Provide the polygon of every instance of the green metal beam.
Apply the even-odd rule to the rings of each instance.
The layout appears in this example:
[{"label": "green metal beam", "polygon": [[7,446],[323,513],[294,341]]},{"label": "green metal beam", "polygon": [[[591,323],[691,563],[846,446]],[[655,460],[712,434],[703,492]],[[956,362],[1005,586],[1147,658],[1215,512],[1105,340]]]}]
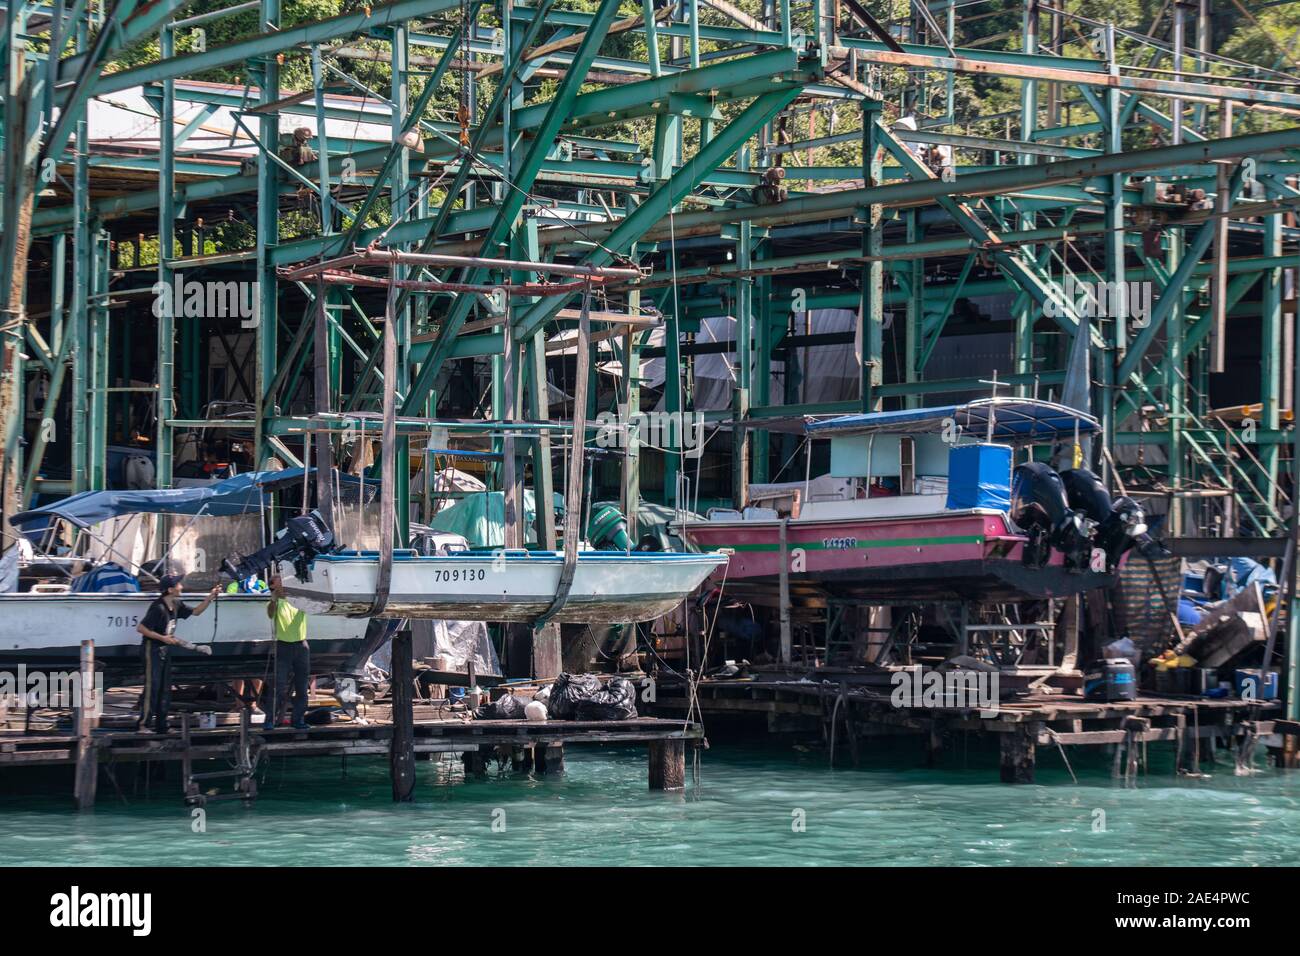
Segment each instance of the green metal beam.
[{"label": "green metal beam", "polygon": [[[1119,382],[1124,383],[1134,374],[1150,346],[1170,316],[1192,290],[1188,287],[1201,257],[1208,249],[1214,237],[1215,219],[1204,222],[1189,242],[1177,267],[1170,277],[1152,312],[1149,324],[1141,329],[1120,363],[1117,374]],[[1235,201],[1244,185],[1245,167],[1239,165],[1229,183],[1229,202]]]},{"label": "green metal beam", "polygon": [[271,32],[262,32],[206,51],[162,58],[156,62],[101,76],[93,88],[93,95],[100,96],[167,79],[175,79],[286,52],[295,48],[398,25],[407,20],[434,15],[459,7],[459,0],[395,0],[387,4]]},{"label": "green metal beam", "polygon": [[[676,172],[640,206],[618,224],[601,246],[584,257],[583,262],[588,265],[607,265],[641,238],[650,227],[669,214],[675,205],[687,195],[710,170],[723,162],[736,151],[748,136],[771,119],[799,95],[799,88],[772,91],[756,99],[721,132]],[[526,313],[520,323],[520,335],[528,335],[562,308],[564,303],[563,297],[554,297],[536,305]]]}]

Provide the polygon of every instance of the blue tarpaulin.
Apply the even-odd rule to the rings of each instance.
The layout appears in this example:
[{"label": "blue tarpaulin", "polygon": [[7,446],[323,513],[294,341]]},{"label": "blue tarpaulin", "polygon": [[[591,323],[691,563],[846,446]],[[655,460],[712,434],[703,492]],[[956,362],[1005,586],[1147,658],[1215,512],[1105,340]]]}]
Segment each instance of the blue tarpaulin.
[{"label": "blue tarpaulin", "polygon": [[250,472],[204,486],[154,490],[113,490],[84,492],[18,515],[10,520],[13,524],[26,530],[60,516],[78,527],[86,528],[121,515],[141,513],[228,516],[260,511],[264,494],[282,486],[300,482],[303,477],[303,468],[275,471]]},{"label": "blue tarpaulin", "polygon": [[973,444],[953,447],[949,453],[948,495],[946,505],[947,509],[962,509],[983,508],[1007,511],[1010,506],[1010,489],[1012,449],[1005,445]]}]

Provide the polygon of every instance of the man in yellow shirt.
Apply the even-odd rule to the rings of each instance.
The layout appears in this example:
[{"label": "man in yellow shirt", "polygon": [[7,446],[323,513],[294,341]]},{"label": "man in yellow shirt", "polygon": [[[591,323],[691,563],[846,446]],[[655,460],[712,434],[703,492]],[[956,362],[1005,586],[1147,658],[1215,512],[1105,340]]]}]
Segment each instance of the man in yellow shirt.
[{"label": "man in yellow shirt", "polygon": [[[276,660],[275,703],[272,713],[271,727],[292,725],[295,729],[305,729],[307,725],[305,720],[308,698],[310,655],[306,635],[306,614],[292,605],[286,598],[281,575],[275,574],[270,581],[270,598],[267,608],[268,617],[274,621],[276,645]],[[292,680],[294,693],[292,721],[288,717],[285,706],[290,684]]]}]

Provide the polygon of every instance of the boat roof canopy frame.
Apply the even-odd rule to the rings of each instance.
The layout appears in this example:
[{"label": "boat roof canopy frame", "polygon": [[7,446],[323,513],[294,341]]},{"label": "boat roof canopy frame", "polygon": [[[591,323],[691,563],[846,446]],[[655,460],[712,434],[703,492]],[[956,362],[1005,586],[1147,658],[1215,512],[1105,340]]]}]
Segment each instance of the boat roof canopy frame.
[{"label": "boat roof canopy frame", "polygon": [[[82,530],[121,515],[145,513],[228,517],[260,511],[264,494],[304,480],[304,468],[289,468],[245,473],[208,484],[167,489],[119,489],[83,492],[14,516],[10,522],[17,527],[34,526],[44,520],[46,528],[54,519],[63,519]],[[354,476],[344,474],[340,477],[346,481],[360,483]],[[25,530],[38,531],[40,526]]]},{"label": "boat roof canopy frame", "polygon": [[805,419],[805,430],[810,438],[825,438],[883,434],[913,435],[939,433],[954,423],[961,428],[961,432],[978,440],[1020,445],[1063,440],[1099,431],[1100,425],[1095,418],[1074,408],[1037,399],[1005,397],[978,400],[956,405],[845,415],[827,419]]}]

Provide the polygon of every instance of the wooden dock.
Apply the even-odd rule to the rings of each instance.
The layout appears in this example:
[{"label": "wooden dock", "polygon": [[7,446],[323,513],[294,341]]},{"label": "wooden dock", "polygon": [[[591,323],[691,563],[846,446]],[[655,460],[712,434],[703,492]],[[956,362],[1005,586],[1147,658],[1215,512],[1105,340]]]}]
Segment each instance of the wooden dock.
[{"label": "wooden dock", "polygon": [[[1174,744],[1178,772],[1199,773],[1201,760],[1212,759],[1215,746],[1229,748],[1239,769],[1249,765],[1259,744],[1264,743],[1281,764],[1290,765],[1298,726],[1273,718],[1280,706],[1275,702],[1142,695],[1135,701],[1097,702],[1063,693],[1029,695],[999,703],[995,711],[958,707],[895,706],[887,690],[853,684],[838,674],[820,682],[797,676],[766,675],[748,679],[702,680],[696,687],[699,712],[706,720],[711,716],[746,716],[766,722],[768,732],[820,731],[833,752],[839,743],[847,747],[854,762],[869,737],[909,735],[920,737],[930,760],[936,760],[955,731],[997,735],[1002,779],[1014,783],[1033,783],[1038,748],[1052,748],[1065,757],[1067,747],[1114,746],[1114,775],[1130,778],[1145,761],[1147,743]],[[655,710],[659,713],[686,712],[688,699],[684,684],[660,682]]]},{"label": "wooden dock", "polygon": [[[213,729],[199,729],[195,714],[174,713],[167,735],[102,727],[79,733],[77,718],[68,729],[0,729],[0,778],[32,767],[64,765],[77,768],[76,798],[79,805],[93,805],[98,778],[106,777],[117,787],[117,768],[144,763],[180,763],[183,798],[198,805],[212,799],[253,799],[256,795],[256,774],[264,761],[272,757],[308,757],[393,756],[402,746],[400,727],[393,722],[390,705],[369,705],[365,721],[344,721],[303,729],[267,729],[230,714],[224,724]],[[411,706],[409,754],[462,754],[467,774],[484,774],[491,760],[508,761],[514,770],[549,774],[562,771],[566,746],[646,744],[648,752],[648,781],[651,789],[674,791],[684,789],[686,746],[698,746],[703,736],[701,726],[681,720],[646,717],[620,721],[567,721],[475,720],[420,701]],[[228,783],[228,790],[215,796],[210,792],[218,782]],[[202,770],[218,761],[221,770]],[[403,773],[413,779],[413,768],[404,768]]]}]

